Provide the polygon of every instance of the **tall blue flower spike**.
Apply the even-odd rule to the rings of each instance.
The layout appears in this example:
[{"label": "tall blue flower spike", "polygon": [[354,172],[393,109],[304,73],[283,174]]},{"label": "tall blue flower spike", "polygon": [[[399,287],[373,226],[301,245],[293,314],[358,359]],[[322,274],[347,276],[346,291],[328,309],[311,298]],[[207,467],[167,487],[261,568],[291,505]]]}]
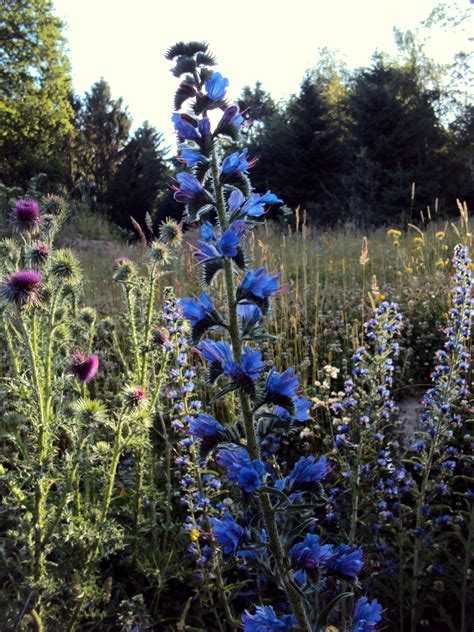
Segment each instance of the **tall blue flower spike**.
[{"label": "tall blue flower spike", "polygon": [[[179,77],[182,68],[193,66],[193,74],[186,75],[176,94],[173,119],[180,144],[180,159],[192,172],[178,173],[174,199],[186,205],[186,222],[201,222],[198,245],[194,253],[206,290],[197,298],[182,298],[179,304],[184,316],[190,323],[194,342],[198,342],[204,332],[212,330],[219,338],[206,338],[197,344],[197,351],[207,365],[209,385],[221,380],[226,385],[211,399],[212,403],[234,391],[238,398],[238,412],[226,424],[201,411],[189,424],[189,435],[204,448],[202,453],[222,474],[221,483],[229,495],[228,511],[216,504],[211,522],[212,538],[227,560],[235,556],[247,575],[249,585],[270,587],[268,596],[275,596],[275,607],[258,605],[246,611],[241,618],[243,629],[248,632],[271,630],[312,632],[324,628],[317,596],[331,584],[332,599],[341,579],[347,582],[355,579],[362,568],[362,550],[353,543],[345,545],[325,540],[314,532],[317,514],[325,500],[323,484],[331,469],[327,456],[304,455],[292,465],[278,455],[282,444],[298,434],[310,418],[311,401],[301,393],[296,371],[291,368],[279,371],[263,362],[262,340],[272,339],[265,331],[265,317],[269,311],[271,299],[281,292],[281,272],[269,273],[264,266],[255,269],[249,268],[246,238],[271,205],[283,203],[272,191],[260,193],[253,191],[248,173],[257,160],[248,158],[248,150],[236,147],[243,117],[238,106],[225,101],[229,81],[206,64],[207,47],[182,44],[170,51],[167,58],[179,60],[173,72]],[[209,295],[218,276],[224,281],[225,305],[219,305]],[[371,620],[362,604],[356,612],[354,622]],[[213,130],[207,112],[212,109],[222,110]],[[341,407],[350,406],[349,392]],[[185,102],[189,108],[186,113],[178,112]]]}]

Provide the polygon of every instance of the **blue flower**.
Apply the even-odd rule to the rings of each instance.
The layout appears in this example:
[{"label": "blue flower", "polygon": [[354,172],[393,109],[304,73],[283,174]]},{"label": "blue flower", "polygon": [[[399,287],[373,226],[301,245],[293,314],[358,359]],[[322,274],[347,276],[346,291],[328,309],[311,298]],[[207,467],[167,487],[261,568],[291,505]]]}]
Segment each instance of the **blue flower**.
[{"label": "blue flower", "polygon": [[177,304],[182,311],[184,318],[190,321],[192,330],[193,343],[197,343],[202,334],[210,328],[223,325],[223,321],[214,307],[211,299],[207,293],[203,291],[199,296],[198,300],[191,298],[185,298],[178,300]]},{"label": "blue flower", "polygon": [[231,378],[237,387],[242,388],[248,393],[253,395],[255,391],[253,380],[257,378],[264,366],[261,357],[261,350],[253,350],[246,346],[240,357],[240,364],[235,361],[231,349],[227,343],[223,341],[214,341],[210,339],[206,339],[198,345],[198,349],[209,363],[209,381],[212,383],[219,375],[223,374]]},{"label": "blue flower", "polygon": [[181,162],[183,162],[189,167],[193,167],[198,164],[204,163],[208,160],[205,156],[185,143],[182,143],[179,147],[181,151],[180,157],[177,159]]},{"label": "blue flower", "polygon": [[220,177],[222,182],[227,181],[233,177],[237,176],[241,173],[243,173],[255,165],[257,159],[247,160],[247,155],[248,151],[246,147],[241,153],[235,152],[225,158],[222,164]]},{"label": "blue flower", "polygon": [[243,632],[290,632],[293,627],[296,623],[296,618],[292,615],[283,615],[282,617],[278,618],[272,606],[257,606],[255,614],[251,615],[249,611],[245,611],[245,613],[241,619],[243,626]]},{"label": "blue flower", "polygon": [[264,313],[268,310],[270,297],[281,291],[279,287],[278,282],[281,276],[281,272],[271,276],[265,273],[265,265],[256,270],[248,270],[240,285],[237,290],[237,297],[238,301],[246,300],[255,303]]},{"label": "blue flower", "polygon": [[226,89],[229,84],[229,79],[222,77],[221,73],[217,72],[214,72],[209,80],[206,82],[205,87],[206,92],[210,100],[215,101],[222,99],[225,95]]},{"label": "blue flower", "polygon": [[251,493],[261,486],[261,478],[266,472],[264,464],[259,460],[251,460],[246,449],[242,448],[236,449],[225,449],[220,451],[216,457],[216,462],[227,470],[227,474],[230,481],[238,483],[246,492]]},{"label": "blue flower", "polygon": [[304,397],[294,397],[295,410],[292,415],[284,408],[280,406],[275,406],[272,413],[290,421],[294,421],[303,422],[310,419],[309,411],[312,405],[312,401]]},{"label": "blue flower", "polygon": [[199,235],[201,240],[205,242],[209,242],[216,241],[216,237],[212,225],[209,221],[205,221],[200,228]]},{"label": "blue flower", "polygon": [[239,220],[232,223],[224,232],[218,242],[218,248],[223,257],[235,257],[239,254],[241,237],[245,234],[246,227],[246,222]]},{"label": "blue flower", "polygon": [[248,216],[255,217],[259,217],[265,213],[264,205],[280,203],[283,201],[269,191],[263,195],[257,194],[253,194],[246,202],[244,195],[238,190],[234,190],[229,197],[228,202],[229,209],[231,213],[240,217]]},{"label": "blue flower", "polygon": [[183,114],[175,113],[172,117],[172,122],[173,122],[180,141],[185,140],[189,140],[200,141],[201,137],[195,126],[187,119],[187,115]]},{"label": "blue flower", "polygon": [[262,312],[257,306],[253,304],[248,304],[242,303],[237,306],[237,312],[241,322],[241,328],[242,336],[246,336],[249,335],[259,322],[262,316]]},{"label": "blue flower", "polygon": [[333,553],[333,548],[330,544],[320,545],[319,536],[315,534],[306,534],[304,541],[293,546],[290,552],[291,558],[293,562],[298,568],[310,571],[313,571],[326,562],[330,558]]},{"label": "blue flower", "polygon": [[245,534],[245,530],[235,522],[230,514],[226,513],[222,520],[215,518],[210,519],[212,527],[212,533],[217,542],[221,547],[225,555],[235,554],[240,542]]},{"label": "blue flower", "polygon": [[291,367],[282,373],[278,373],[273,366],[268,376],[266,381],[264,397],[261,403],[270,403],[277,404],[289,411],[290,415],[296,413],[296,404],[297,398],[295,389],[298,388],[298,376],[294,375],[294,371]]},{"label": "blue flower", "polygon": [[319,491],[320,487],[320,482],[327,474],[329,470],[326,457],[322,457],[318,460],[312,455],[307,457],[302,457],[298,460],[290,474],[286,477],[277,481],[276,488],[287,491],[291,493],[298,491],[312,490]]},{"label": "blue flower", "polygon": [[352,620],[352,628],[351,632],[371,632],[375,630],[377,623],[381,621],[382,617],[381,615],[382,607],[376,599],[369,603],[367,597],[361,597],[356,603],[354,609]]},{"label": "blue flower", "polygon": [[187,204],[190,203],[196,203],[208,201],[208,195],[198,180],[190,174],[185,172],[181,172],[176,175],[176,179],[180,186],[173,185],[173,189],[175,190],[174,199],[178,202]]},{"label": "blue flower", "polygon": [[191,419],[189,426],[190,434],[195,438],[202,440],[203,447],[207,450],[209,450],[226,437],[226,429],[213,417],[204,413],[199,413],[196,417]]},{"label": "blue flower", "polygon": [[346,577],[355,577],[361,570],[363,565],[362,558],[363,550],[353,545],[348,545],[340,544],[335,550],[333,555],[327,560],[327,567],[337,573]]}]

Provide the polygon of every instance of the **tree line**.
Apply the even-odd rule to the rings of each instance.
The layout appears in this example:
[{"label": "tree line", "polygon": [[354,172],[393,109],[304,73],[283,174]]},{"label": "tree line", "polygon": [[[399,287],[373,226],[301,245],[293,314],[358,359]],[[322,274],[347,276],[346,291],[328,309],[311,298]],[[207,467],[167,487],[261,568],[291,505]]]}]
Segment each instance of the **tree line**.
[{"label": "tree line", "polygon": [[[245,119],[245,128],[252,154],[262,156],[253,169],[253,181],[258,190],[272,189],[289,207],[302,206],[311,218],[320,223],[351,220],[366,223],[391,222],[410,219],[428,206],[446,212],[455,207],[456,197],[471,203],[474,199],[473,124],[474,107],[469,99],[468,71],[471,61],[468,54],[460,52],[451,65],[439,66],[430,59],[416,33],[395,31],[399,53],[396,58],[376,52],[369,66],[350,71],[331,50],[320,51],[318,64],[304,75],[298,93],[277,103],[260,84],[243,88],[239,103]],[[44,173],[44,187],[63,192],[124,227],[130,228],[130,215],[142,224],[147,216],[179,215],[168,187],[177,166],[161,133],[146,121],[131,134],[132,119],[121,98],[114,99],[105,78],[96,82],[82,99],[74,94],[62,22],[54,15],[51,0],[5,0],[0,21],[0,178],[6,186],[26,186],[31,178]],[[450,14],[442,4],[429,18],[454,29],[464,18],[464,14]]]}]

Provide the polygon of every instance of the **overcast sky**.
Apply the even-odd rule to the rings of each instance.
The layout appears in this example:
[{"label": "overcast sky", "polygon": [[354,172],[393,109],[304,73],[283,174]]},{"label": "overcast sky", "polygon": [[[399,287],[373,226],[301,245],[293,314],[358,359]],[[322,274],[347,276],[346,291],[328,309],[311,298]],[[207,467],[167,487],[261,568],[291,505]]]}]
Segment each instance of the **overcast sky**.
[{"label": "overcast sky", "polygon": [[[65,22],[75,90],[81,95],[103,76],[109,83],[114,98],[122,96],[137,127],[146,119],[165,133],[169,144],[172,140],[170,120],[173,94],[178,82],[169,72],[170,64],[163,57],[165,50],[178,40],[206,40],[218,59],[219,69],[230,81],[230,96],[237,97],[245,84],[253,84],[259,79],[277,100],[297,91],[305,70],[316,64],[318,48],[326,47],[339,50],[350,67],[369,64],[375,49],[394,53],[393,32],[394,25],[404,30],[416,27],[438,3],[431,0],[246,0],[227,2],[220,0],[205,0],[200,2],[156,0],[54,0],[57,13]],[[431,54],[444,61],[453,53],[453,40],[438,32],[433,38]]]}]

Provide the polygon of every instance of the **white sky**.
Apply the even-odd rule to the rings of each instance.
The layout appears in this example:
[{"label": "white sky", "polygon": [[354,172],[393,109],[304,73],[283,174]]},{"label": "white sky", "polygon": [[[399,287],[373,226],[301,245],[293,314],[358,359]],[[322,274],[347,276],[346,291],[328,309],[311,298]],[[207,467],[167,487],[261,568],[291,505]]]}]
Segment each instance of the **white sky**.
[{"label": "white sky", "polygon": [[[237,97],[245,84],[253,85],[259,79],[276,100],[297,91],[305,70],[316,64],[318,48],[326,47],[339,50],[351,67],[368,64],[375,49],[395,54],[392,29],[395,25],[403,30],[416,28],[438,2],[431,0],[237,0],[233,2],[217,0],[77,0],[54,0],[56,12],[67,24],[65,34],[68,40],[75,90],[81,95],[103,76],[109,82],[114,98],[122,96],[136,127],[147,119],[166,135],[168,144],[173,142],[172,127],[170,122],[173,94],[179,82],[168,72],[171,64],[164,59],[164,51],[178,40],[206,40],[219,61],[219,71],[230,80],[229,96]],[[454,50],[452,39],[438,32],[429,51],[439,61],[446,61]],[[461,0],[461,6],[468,6],[468,0]]]}]

